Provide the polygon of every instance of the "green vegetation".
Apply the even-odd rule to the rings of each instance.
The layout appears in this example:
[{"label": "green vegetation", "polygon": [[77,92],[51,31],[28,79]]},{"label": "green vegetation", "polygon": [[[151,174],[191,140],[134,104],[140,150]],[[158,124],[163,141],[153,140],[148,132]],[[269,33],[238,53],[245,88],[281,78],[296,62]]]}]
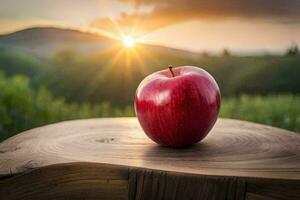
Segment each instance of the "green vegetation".
[{"label": "green vegetation", "polygon": [[[213,75],[217,81],[224,97],[238,96],[245,93],[247,94],[260,95],[288,93],[296,94],[300,94],[300,56],[260,56],[240,57],[227,55],[225,56],[209,56],[189,57],[182,55],[169,54],[165,52],[158,52],[153,50],[140,47],[139,51],[139,59],[134,57],[134,53],[130,52],[124,51],[115,56],[117,50],[106,51],[91,55],[81,55],[73,51],[62,51],[57,53],[52,59],[53,65],[45,73],[43,80],[49,89],[54,95],[63,96],[69,101],[98,103],[100,101],[108,101],[115,105],[127,105],[132,102],[135,90],[142,79],[149,74],[155,71],[165,69],[170,63],[174,66],[178,66],[186,64],[198,66],[201,66]],[[132,55],[126,61],[128,55]],[[77,94],[80,90],[80,95]]]},{"label": "green vegetation", "polygon": [[199,66],[203,66],[208,71],[215,77],[220,87],[223,96],[229,96],[244,94],[258,94],[262,95],[288,93],[299,94],[300,92],[300,81],[299,77],[300,73],[300,56],[259,56],[253,57],[228,57],[206,58],[199,61]]},{"label": "green vegetation", "polygon": [[[97,117],[111,117],[134,116],[133,105],[122,108],[113,107],[108,103],[98,103],[97,105],[68,103],[62,98],[54,98],[48,90],[42,87],[36,90],[30,87],[28,78],[20,75],[17,75],[7,79],[3,74],[0,74],[0,88],[2,89],[0,95],[0,141],[1,141],[19,132],[35,127],[60,121],[73,119]],[[263,97],[259,96],[250,96],[244,95],[239,98],[226,98],[222,100],[221,116],[223,117],[247,120],[279,127],[295,131],[300,131],[300,96],[287,95]]]},{"label": "green vegetation", "polygon": [[54,96],[62,96],[69,102],[74,102],[81,103],[88,102],[94,104],[105,101],[109,102],[114,106],[125,106],[132,103],[135,90],[142,79],[149,74],[155,71],[165,69],[170,63],[174,66],[178,66],[186,64],[200,66],[205,69],[213,75],[219,84],[223,97],[227,97],[238,96],[242,94],[262,95],[288,93],[293,94],[300,94],[300,56],[256,56],[240,57],[231,55],[227,49],[221,56],[211,56],[207,55],[191,56],[156,50],[142,46],[132,50],[126,50],[120,51],[120,47],[90,54],[81,54],[73,50],[65,49],[59,51],[49,58],[38,59],[33,56],[4,48],[0,48],[0,68],[6,75],[23,74],[29,77],[32,85],[36,88],[40,85],[45,85]]},{"label": "green vegetation", "polygon": [[33,56],[27,53],[22,52],[7,48],[1,47],[0,48],[0,70],[4,72],[8,76],[10,76],[16,74],[22,74],[32,78],[30,79],[36,79],[41,73],[44,67],[41,61]]},{"label": "green vegetation", "polygon": [[277,96],[273,95],[264,97],[260,96],[255,96],[243,95],[238,98],[226,98],[222,100],[221,117],[237,119],[245,120],[269,125],[286,129],[298,132],[300,132],[300,96],[286,95],[281,95]]},{"label": "green vegetation", "polygon": [[30,87],[28,78],[20,75],[16,75],[10,78],[7,78],[0,72],[0,86],[1,90],[0,95],[0,141],[13,135],[21,131],[35,127],[55,122],[72,119],[98,117],[111,117],[132,116],[134,111],[130,108],[126,108],[120,109],[115,107],[113,108],[110,104],[105,102],[92,106],[88,104],[83,104],[79,105],[74,103],[68,105],[63,98],[54,98],[48,90],[42,87],[36,90]]},{"label": "green vegetation", "polygon": [[240,57],[234,56],[227,50],[220,56],[213,56],[205,55],[193,56],[154,50],[150,48],[139,47],[135,50],[119,51],[119,48],[107,50],[93,54],[81,54],[75,51],[66,49],[58,52],[50,58],[38,58],[27,53],[17,51],[12,49],[0,48],[0,70],[4,72],[0,74],[0,141],[22,131],[39,126],[60,121],[81,118],[134,116],[132,103],[136,88],[141,80],[150,73],[163,69],[170,64],[177,66],[187,64],[203,67],[215,77],[220,87],[223,98],[221,112],[222,117],[246,120],[270,125],[300,132],[300,56],[296,53],[298,49],[290,49],[295,53],[291,53],[286,56],[260,56]]}]

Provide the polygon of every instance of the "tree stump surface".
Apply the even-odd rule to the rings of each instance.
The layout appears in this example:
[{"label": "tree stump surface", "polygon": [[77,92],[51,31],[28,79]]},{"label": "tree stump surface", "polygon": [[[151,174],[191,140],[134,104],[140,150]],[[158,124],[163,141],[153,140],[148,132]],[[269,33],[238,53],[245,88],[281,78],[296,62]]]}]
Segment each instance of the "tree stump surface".
[{"label": "tree stump surface", "polygon": [[36,128],[19,134],[0,143],[0,199],[156,199],[195,199],[220,200],[231,199],[254,200],[287,200],[300,199],[300,134],[288,131],[254,123],[228,119],[219,119],[214,127],[207,137],[199,143],[189,147],[178,149],[162,147],[152,142],[143,132],[135,118],[106,118],[68,121]]}]

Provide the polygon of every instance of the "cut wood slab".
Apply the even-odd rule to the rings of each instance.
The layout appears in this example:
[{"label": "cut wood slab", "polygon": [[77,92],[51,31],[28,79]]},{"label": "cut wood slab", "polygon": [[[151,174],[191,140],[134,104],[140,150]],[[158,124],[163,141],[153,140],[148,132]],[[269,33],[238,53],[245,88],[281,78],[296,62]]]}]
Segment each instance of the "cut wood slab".
[{"label": "cut wood slab", "polygon": [[300,134],[253,123],[227,119],[219,119],[211,132],[202,142],[186,148],[174,149],[158,146],[146,137],[135,118],[107,118],[69,121],[46,126],[30,130],[17,135],[5,141],[0,144],[0,199],[146,199],[290,199],[300,199]]}]

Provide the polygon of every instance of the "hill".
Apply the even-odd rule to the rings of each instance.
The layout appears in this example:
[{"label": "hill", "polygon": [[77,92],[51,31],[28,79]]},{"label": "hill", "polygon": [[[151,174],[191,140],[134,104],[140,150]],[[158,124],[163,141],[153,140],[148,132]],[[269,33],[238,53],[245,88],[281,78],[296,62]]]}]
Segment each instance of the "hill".
[{"label": "hill", "polygon": [[87,55],[79,55],[75,52],[69,51],[62,52],[58,54],[53,58],[54,64],[46,74],[45,80],[47,80],[48,87],[58,96],[65,96],[67,100],[83,102],[89,102],[96,103],[104,100],[112,103],[115,105],[127,105],[132,103],[135,91],[141,80],[154,71],[166,69],[170,63],[174,66],[189,65],[200,66],[212,74],[218,83],[223,97],[227,96],[238,96],[242,94],[258,94],[262,95],[288,93],[296,94],[300,94],[300,81],[299,77],[300,73],[300,56],[276,56],[226,57],[220,56],[198,57],[192,59],[184,56],[174,55],[164,52],[151,51],[151,49],[141,47],[137,47],[135,52],[122,51],[114,50],[101,51],[95,54]]},{"label": "hill", "polygon": [[91,33],[83,32],[75,30],[50,27],[39,27],[37,28],[31,28],[22,30],[12,33],[4,35],[0,35],[0,46],[14,48],[18,50],[25,51],[40,56],[48,56],[52,54],[59,49],[64,48],[76,49],[82,53],[86,52],[97,51],[112,45],[115,41],[103,36],[97,35]]},{"label": "hill", "polygon": [[[79,51],[81,53],[91,53],[99,51],[106,49],[112,48],[119,45],[120,41],[115,40],[102,35],[70,29],[66,29],[54,27],[34,27],[3,35],[0,35],[0,47],[6,47],[13,48],[19,50],[28,52],[40,56],[45,57],[50,56],[54,53],[61,49],[71,49]],[[171,48],[155,45],[149,45],[143,44],[144,47],[160,52],[167,52],[171,54],[181,55],[188,56],[194,56],[198,55],[198,54],[187,51]]]},{"label": "hill", "polygon": [[[65,97],[68,102],[87,102],[95,104],[104,101],[109,102],[117,106],[125,106],[132,103],[135,91],[140,81],[152,72],[168,68],[170,64],[174,66],[187,65],[192,65],[204,68],[214,76],[220,87],[222,96],[237,96],[243,94],[255,94],[262,95],[288,93],[295,94],[300,94],[300,56],[255,56],[241,57],[228,54],[219,56],[202,55],[180,50],[152,45],[139,44],[131,49],[126,49],[118,42],[103,36],[72,30],[52,28],[33,28],[6,35],[0,36],[0,44],[5,47],[0,48],[0,69],[10,76],[16,74],[23,74],[30,77],[35,86],[44,85],[56,96]],[[38,57],[34,55],[43,55]]]}]

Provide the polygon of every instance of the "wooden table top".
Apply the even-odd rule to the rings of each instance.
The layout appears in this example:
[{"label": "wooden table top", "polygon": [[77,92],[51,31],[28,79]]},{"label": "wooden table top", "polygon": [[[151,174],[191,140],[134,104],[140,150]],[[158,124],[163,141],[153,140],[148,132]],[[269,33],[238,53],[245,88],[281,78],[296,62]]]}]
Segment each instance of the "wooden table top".
[{"label": "wooden table top", "polygon": [[75,162],[89,162],[159,170],[183,173],[245,177],[271,178],[300,180],[300,134],[268,126],[236,120],[226,119],[218,119],[216,125],[205,139],[199,143],[188,148],[174,149],[159,146],[151,141],[143,132],[135,118],[105,118],[101,119],[76,120],[63,122],[29,130],[0,143],[0,177],[50,165]]}]

